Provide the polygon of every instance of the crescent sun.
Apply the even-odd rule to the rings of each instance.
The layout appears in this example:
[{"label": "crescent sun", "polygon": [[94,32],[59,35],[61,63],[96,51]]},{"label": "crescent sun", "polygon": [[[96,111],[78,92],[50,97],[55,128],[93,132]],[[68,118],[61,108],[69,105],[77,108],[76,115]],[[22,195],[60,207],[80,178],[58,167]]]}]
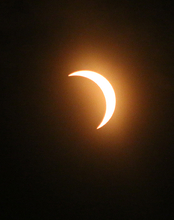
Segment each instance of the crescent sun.
[{"label": "crescent sun", "polygon": [[87,78],[91,80],[97,84],[100,88],[102,91],[105,98],[106,106],[106,110],[103,118],[101,122],[98,126],[97,129],[98,129],[104,126],[111,118],[115,110],[116,104],[116,96],[113,88],[109,81],[104,77],[100,74],[99,73],[87,70],[80,70],[82,71],[77,71],[70,74],[67,76],[79,76]]}]

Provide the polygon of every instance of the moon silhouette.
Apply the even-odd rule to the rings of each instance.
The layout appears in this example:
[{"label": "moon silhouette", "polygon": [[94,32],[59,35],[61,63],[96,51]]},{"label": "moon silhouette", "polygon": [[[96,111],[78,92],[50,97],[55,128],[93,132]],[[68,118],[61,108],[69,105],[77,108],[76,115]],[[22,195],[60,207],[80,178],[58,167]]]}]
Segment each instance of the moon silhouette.
[{"label": "moon silhouette", "polygon": [[104,77],[100,74],[99,73],[87,70],[80,70],[82,71],[77,71],[72,73],[68,75],[69,77],[72,76],[79,76],[87,78],[91,80],[97,84],[99,86],[103,93],[105,98],[106,105],[106,109],[105,114],[101,122],[98,126],[97,129],[98,129],[104,126],[111,118],[115,110],[116,104],[116,96],[113,88],[109,81]]}]

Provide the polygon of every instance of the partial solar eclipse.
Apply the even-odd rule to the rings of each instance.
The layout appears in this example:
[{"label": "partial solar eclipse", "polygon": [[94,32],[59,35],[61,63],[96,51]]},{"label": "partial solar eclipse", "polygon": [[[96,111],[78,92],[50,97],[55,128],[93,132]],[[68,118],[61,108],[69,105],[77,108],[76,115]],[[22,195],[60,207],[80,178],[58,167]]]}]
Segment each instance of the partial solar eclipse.
[{"label": "partial solar eclipse", "polygon": [[106,110],[103,118],[101,122],[98,126],[97,129],[98,129],[104,126],[111,118],[115,110],[116,104],[116,96],[113,88],[109,81],[104,77],[100,74],[99,73],[87,70],[80,70],[82,71],[77,71],[72,73],[68,75],[69,77],[72,76],[79,76],[84,77],[91,80],[97,84],[100,88],[102,91],[105,98],[106,106]]}]

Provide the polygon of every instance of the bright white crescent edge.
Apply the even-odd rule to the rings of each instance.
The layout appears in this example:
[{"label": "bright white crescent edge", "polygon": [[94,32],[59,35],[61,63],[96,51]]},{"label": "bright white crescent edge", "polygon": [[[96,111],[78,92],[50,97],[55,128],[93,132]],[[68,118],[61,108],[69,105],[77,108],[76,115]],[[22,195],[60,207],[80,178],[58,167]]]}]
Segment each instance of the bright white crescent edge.
[{"label": "bright white crescent edge", "polygon": [[106,78],[99,74],[99,73],[87,70],[80,70],[82,71],[77,71],[70,74],[67,76],[79,76],[87,78],[91,80],[97,84],[99,86],[103,93],[105,98],[106,104],[106,109],[105,114],[102,121],[101,122],[97,128],[98,129],[105,125],[110,119],[112,116],[115,110],[116,104],[116,96],[113,88],[109,81]]}]

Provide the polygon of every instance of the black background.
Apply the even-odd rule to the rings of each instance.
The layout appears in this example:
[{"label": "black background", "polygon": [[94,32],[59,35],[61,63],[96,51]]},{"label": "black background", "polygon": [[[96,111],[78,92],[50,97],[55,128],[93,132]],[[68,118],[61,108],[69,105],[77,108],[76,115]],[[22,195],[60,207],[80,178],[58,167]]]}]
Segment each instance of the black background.
[{"label": "black background", "polygon": [[[174,118],[173,114],[174,106],[173,98],[174,94],[173,58],[174,54],[174,31],[172,2],[122,1],[21,1],[7,1],[2,2],[0,7],[1,71],[2,95],[1,102],[3,139],[1,143],[3,165],[1,178],[2,186],[2,219],[35,219],[73,219],[89,219],[93,218],[116,219],[172,219],[174,202],[173,196],[173,170]],[[99,130],[95,130],[102,118],[105,108],[104,100],[100,91],[95,84],[79,77],[67,78],[69,73],[83,69],[88,69],[99,72],[109,79],[116,92],[117,98],[117,107],[114,115],[108,124]]]}]

